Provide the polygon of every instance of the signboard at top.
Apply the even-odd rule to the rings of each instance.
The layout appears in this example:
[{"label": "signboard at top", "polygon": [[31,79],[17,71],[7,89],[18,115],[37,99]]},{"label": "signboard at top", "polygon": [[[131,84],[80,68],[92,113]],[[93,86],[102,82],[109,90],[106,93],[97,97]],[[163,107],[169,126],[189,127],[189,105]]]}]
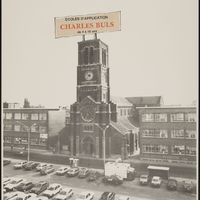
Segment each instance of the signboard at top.
[{"label": "signboard at top", "polygon": [[55,22],[55,37],[57,38],[64,37],[68,37],[82,35],[98,33],[104,32],[108,32],[119,31],[121,28],[121,13],[122,12],[118,11],[117,12],[103,13],[96,14],[82,15],[75,16],[59,17],[54,18]]}]

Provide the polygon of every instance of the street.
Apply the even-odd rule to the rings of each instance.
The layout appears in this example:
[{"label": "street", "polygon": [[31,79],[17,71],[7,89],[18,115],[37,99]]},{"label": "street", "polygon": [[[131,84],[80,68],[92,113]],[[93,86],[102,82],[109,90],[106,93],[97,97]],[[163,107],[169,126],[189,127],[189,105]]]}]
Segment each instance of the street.
[{"label": "street", "polygon": [[[168,191],[165,184],[163,183],[160,188],[153,188],[149,186],[140,186],[137,178],[132,181],[126,181],[120,186],[104,185],[99,179],[95,182],[88,182],[84,179],[80,179],[76,177],[57,176],[54,172],[45,176],[41,176],[39,173],[34,170],[30,171],[26,171],[22,169],[16,170],[12,166],[20,160],[11,159],[11,164],[4,166],[3,171],[3,177],[11,177],[9,176],[21,177],[32,181],[35,183],[41,180],[45,180],[50,183],[59,183],[64,187],[68,186],[73,188],[75,194],[73,198],[74,200],[77,194],[84,190],[93,191],[95,194],[95,200],[99,199],[103,191],[111,191],[117,194],[126,195],[130,196],[132,200],[136,199],[137,200],[181,200],[193,200],[197,198],[194,194],[186,193],[180,191]],[[55,170],[64,165],[54,165]]]}]

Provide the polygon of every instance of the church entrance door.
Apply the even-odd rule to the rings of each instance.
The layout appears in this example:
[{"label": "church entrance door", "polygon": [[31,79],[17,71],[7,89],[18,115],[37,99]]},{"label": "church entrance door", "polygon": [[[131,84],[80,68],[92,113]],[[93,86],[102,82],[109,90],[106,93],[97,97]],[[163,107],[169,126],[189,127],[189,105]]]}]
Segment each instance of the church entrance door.
[{"label": "church entrance door", "polygon": [[83,147],[82,152],[83,150],[84,155],[88,155],[89,156],[94,155],[95,151],[94,143],[91,137],[86,137],[85,139],[84,137],[83,143]]}]

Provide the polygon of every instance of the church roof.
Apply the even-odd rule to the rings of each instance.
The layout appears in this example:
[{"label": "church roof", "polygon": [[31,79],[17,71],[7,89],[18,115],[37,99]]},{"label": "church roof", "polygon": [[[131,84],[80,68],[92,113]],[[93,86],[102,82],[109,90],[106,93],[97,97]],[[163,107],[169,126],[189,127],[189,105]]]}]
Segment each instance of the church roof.
[{"label": "church roof", "polygon": [[138,128],[136,127],[132,124],[131,123],[128,119],[129,118],[121,118],[120,120],[119,118],[117,122],[115,122],[111,121],[111,125],[122,134],[124,135],[131,131],[132,130],[133,132],[138,131]]},{"label": "church roof", "polygon": [[162,103],[162,97],[160,96],[145,96],[141,97],[126,97],[127,100],[132,104],[138,107],[143,106],[160,106]]},{"label": "church roof", "polygon": [[111,101],[114,103],[118,106],[127,106],[132,107],[132,105],[126,98],[122,97],[111,96]]}]

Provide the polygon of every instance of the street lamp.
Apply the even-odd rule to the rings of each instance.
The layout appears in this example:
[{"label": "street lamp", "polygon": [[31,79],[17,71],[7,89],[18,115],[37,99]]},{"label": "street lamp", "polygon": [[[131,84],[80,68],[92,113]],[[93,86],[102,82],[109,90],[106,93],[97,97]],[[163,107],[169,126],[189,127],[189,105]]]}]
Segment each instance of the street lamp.
[{"label": "street lamp", "polygon": [[103,134],[103,155],[104,169],[104,174],[105,172],[105,166],[106,152],[106,144],[105,137],[106,131],[109,127],[109,125],[106,125],[104,128],[100,126],[97,124],[96,125],[102,130]]},{"label": "street lamp", "polygon": [[28,126],[21,122],[17,121],[16,123],[20,124],[26,128],[28,135],[28,155],[27,159],[28,163],[30,159],[30,141],[31,127],[36,125],[36,123],[35,123],[30,126]]}]

